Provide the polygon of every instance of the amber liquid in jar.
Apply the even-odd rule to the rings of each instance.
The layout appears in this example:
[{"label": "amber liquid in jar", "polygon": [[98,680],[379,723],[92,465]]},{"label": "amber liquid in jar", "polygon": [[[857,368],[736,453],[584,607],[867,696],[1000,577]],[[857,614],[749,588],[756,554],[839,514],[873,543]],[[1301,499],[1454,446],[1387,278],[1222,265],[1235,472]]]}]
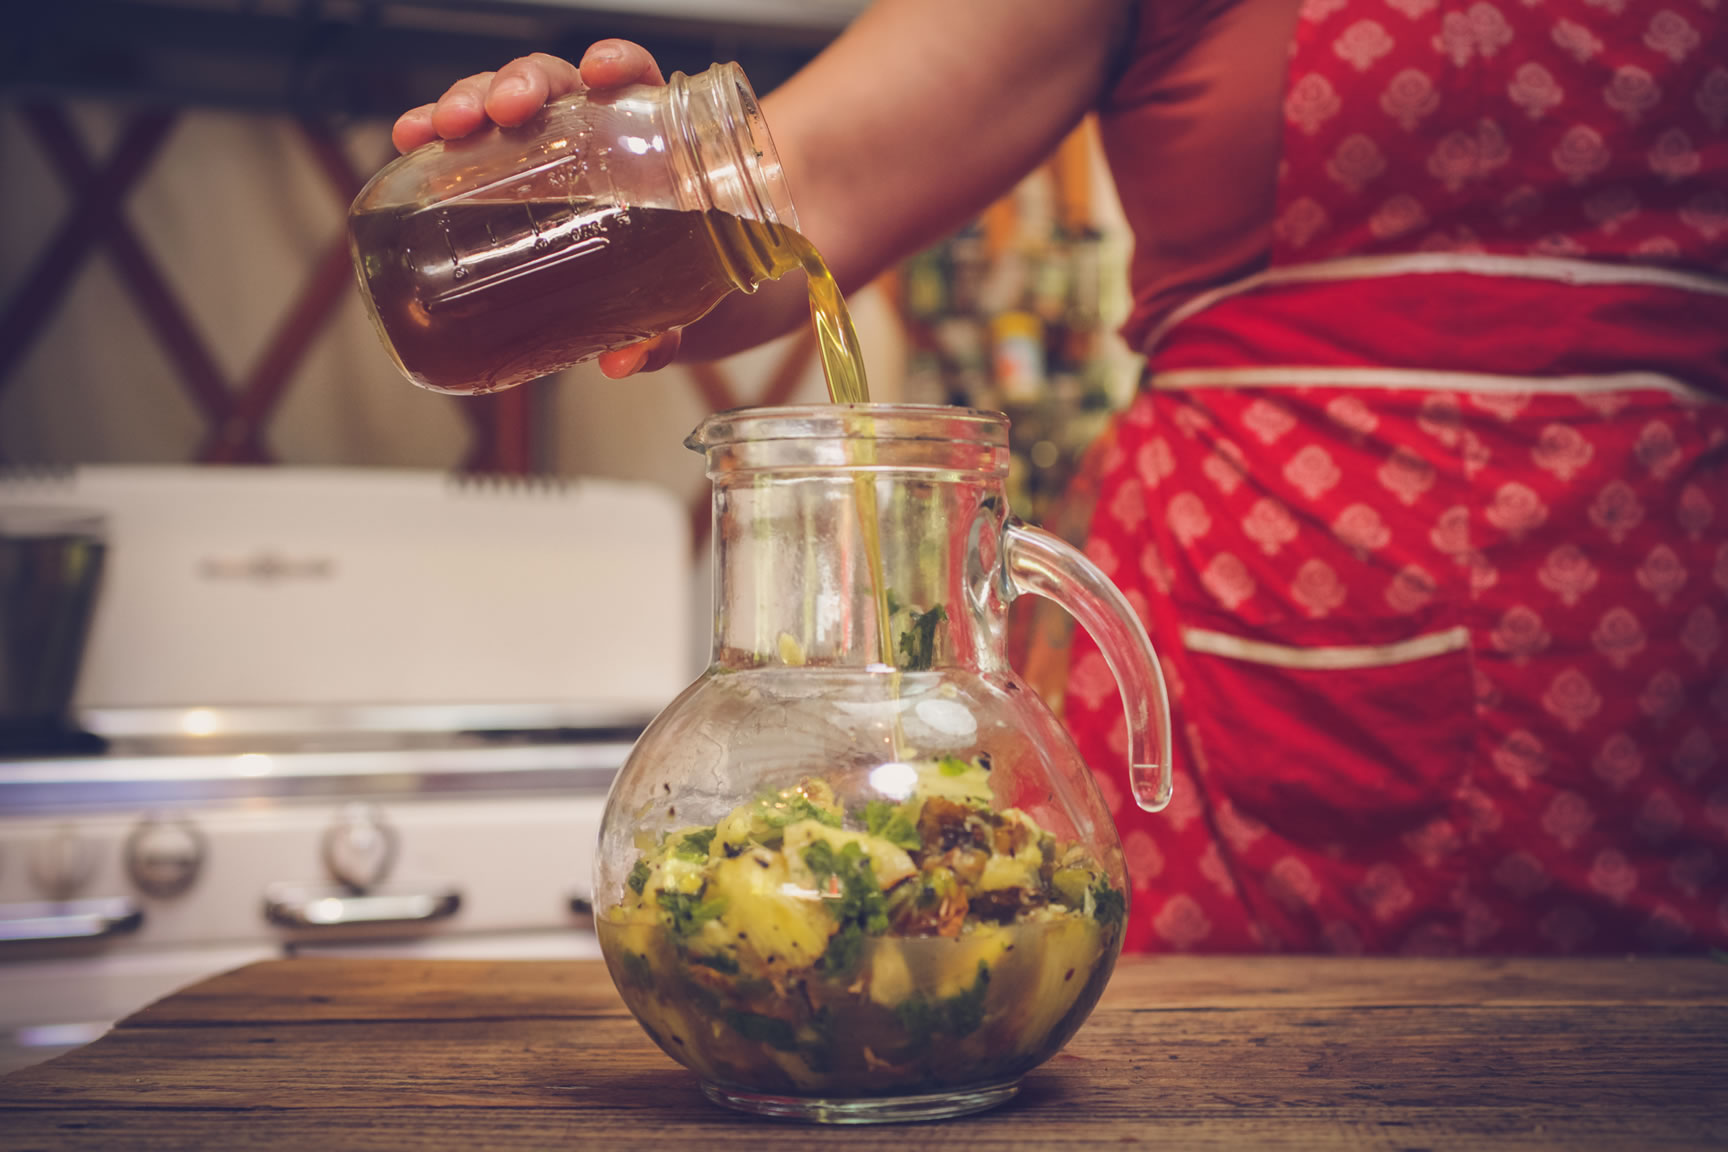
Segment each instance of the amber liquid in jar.
[{"label": "amber liquid in jar", "polygon": [[699,212],[565,201],[472,201],[359,213],[351,220],[351,240],[375,315],[404,373],[426,389],[456,394],[490,393],[521,384],[701,317],[738,285],[726,261],[758,283],[801,267],[808,273],[812,309],[832,396],[842,403],[868,399],[855,332],[833,279],[810,243],[790,229],[713,210]]}]

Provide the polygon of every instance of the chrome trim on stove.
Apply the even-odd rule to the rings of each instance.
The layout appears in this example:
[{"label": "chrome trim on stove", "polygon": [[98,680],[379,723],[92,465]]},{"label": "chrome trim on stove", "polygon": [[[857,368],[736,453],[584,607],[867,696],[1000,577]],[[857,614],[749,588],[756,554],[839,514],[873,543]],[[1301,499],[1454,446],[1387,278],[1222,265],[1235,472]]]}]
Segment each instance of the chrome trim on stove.
[{"label": "chrome trim on stove", "polygon": [[0,904],[0,943],[87,941],[101,939],[136,930],[143,922],[143,912],[134,902],[123,898],[111,898],[10,904]]},{"label": "chrome trim on stove", "polygon": [[460,909],[461,894],[453,888],[423,892],[357,894],[350,892],[313,891],[290,885],[276,885],[266,892],[264,915],[271,922],[284,928],[319,929],[358,925],[402,925],[425,924],[449,918]]},{"label": "chrome trim on stove", "polygon": [[540,702],[455,704],[373,704],[206,706],[159,708],[84,708],[77,717],[87,730],[108,738],[189,737],[350,733],[456,733],[472,731],[640,728],[658,711],[664,700],[653,702],[598,702],[582,704]]},{"label": "chrome trim on stove", "polygon": [[163,807],[183,808],[196,804],[246,803],[366,796],[453,794],[484,791],[490,795],[531,793],[604,795],[631,748],[629,740],[516,744],[500,746],[419,747],[342,752],[244,752],[214,755],[128,756],[0,761],[0,810],[12,815],[79,810],[129,811]]}]

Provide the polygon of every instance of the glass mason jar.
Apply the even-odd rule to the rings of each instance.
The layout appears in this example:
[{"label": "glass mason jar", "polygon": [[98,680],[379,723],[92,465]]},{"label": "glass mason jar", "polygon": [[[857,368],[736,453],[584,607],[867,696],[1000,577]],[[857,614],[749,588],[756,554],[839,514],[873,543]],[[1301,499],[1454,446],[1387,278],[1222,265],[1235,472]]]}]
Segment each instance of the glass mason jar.
[{"label": "glass mason jar", "polygon": [[458,140],[432,142],[391,162],[366,185],[351,206],[348,236],[361,291],[377,329],[401,372],[420,386],[449,393],[484,393],[514,386],[632,342],[694,322],[733,290],[749,290],[802,264],[792,200],[756,97],[739,66],[723,62],[694,77],[675,72],[668,84],[573,94],[550,103],[522,127],[494,127]]},{"label": "glass mason jar", "polygon": [[595,882],[599,942],[621,995],[656,1043],[700,1077],[711,1099],[743,1110],[829,1122],[923,1119],[980,1110],[1011,1097],[1022,1075],[1054,1054],[1076,1031],[1102,993],[1120,949],[1129,888],[1119,839],[1097,786],[1061,723],[1011,669],[1004,652],[1008,604],[1025,591],[1053,598],[1094,635],[1117,676],[1127,708],[1132,792],[1144,808],[1161,809],[1170,792],[1168,706],[1158,664],[1141,624],[1119,591],[1082,554],[1050,533],[1014,522],[1006,505],[1007,419],[997,414],[948,407],[823,405],[731,411],[709,417],[686,442],[705,455],[713,487],[714,639],[712,666],[649,725],[614,783],[603,819]]}]

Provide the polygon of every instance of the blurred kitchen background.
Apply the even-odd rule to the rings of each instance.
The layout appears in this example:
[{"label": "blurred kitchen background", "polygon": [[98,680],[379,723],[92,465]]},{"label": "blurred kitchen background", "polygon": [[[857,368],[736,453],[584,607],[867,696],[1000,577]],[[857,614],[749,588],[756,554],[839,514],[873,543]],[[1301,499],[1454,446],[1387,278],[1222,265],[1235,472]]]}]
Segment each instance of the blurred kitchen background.
[{"label": "blurred kitchen background", "polygon": [[[623,35],[647,45],[669,73],[735,59],[764,94],[816,54],[864,0],[65,0],[8,7],[0,54],[0,506],[49,503],[106,514],[108,558],[70,726],[95,743],[0,752],[0,1069],[54,1054],[187,979],[287,948],[406,946],[466,955],[563,954],[586,918],[587,838],[631,733],[702,667],[708,650],[707,481],[683,437],[714,408],[824,399],[813,339],[804,331],[735,359],[616,382],[585,366],[497,396],[457,399],[416,389],[397,376],[357,296],[345,241],[345,210],[365,180],[391,157],[389,122],[458,78],[534,50],[577,57],[594,38]],[[1079,541],[1087,518],[1085,462],[1139,370],[1114,333],[1125,311],[1126,234],[1088,123],[1044,167],[961,231],[850,297],[875,398],[1001,408],[1014,419],[1011,503],[1019,514]],[[1060,694],[1063,619],[1030,605],[1016,614],[1015,652],[1046,696]],[[0,556],[12,598],[0,640],[13,676],[30,617],[21,548]],[[672,570],[670,579],[615,579],[632,566]]]},{"label": "blurred kitchen background", "polygon": [[[596,37],[621,34],[646,44],[667,68],[696,72],[717,59],[737,59],[764,93],[819,51],[864,0],[73,0],[12,9],[0,97],[0,461],[11,464],[188,462],[455,469],[607,476],[666,485],[695,507],[707,498],[699,460],[680,445],[684,434],[712,407],[821,398],[821,374],[806,334],[712,366],[678,367],[620,385],[587,366],[512,393],[477,400],[442,397],[411,388],[396,376],[358,301],[344,245],[344,211],[362,182],[392,156],[387,129],[397,111],[436,97],[450,80],[536,49],[575,56]],[[1017,510],[1040,518],[1108,407],[1132,390],[1135,367],[1112,333],[1122,311],[1126,246],[1088,124],[1048,166],[968,229],[851,299],[877,398],[961,402],[1008,409],[1017,419]]]}]

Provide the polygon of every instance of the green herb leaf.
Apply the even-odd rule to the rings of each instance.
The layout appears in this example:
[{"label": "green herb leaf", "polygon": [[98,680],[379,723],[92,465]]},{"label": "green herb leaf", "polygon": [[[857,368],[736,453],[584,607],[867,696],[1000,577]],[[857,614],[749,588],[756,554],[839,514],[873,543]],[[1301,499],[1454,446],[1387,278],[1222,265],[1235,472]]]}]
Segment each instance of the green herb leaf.
[{"label": "green herb leaf", "polygon": [[977,978],[970,989],[949,999],[947,1006],[948,1030],[954,1036],[965,1036],[970,1034],[982,1024],[985,1011],[985,1001],[990,980],[990,973],[986,964],[980,961]]},{"label": "green herb leaf", "polygon": [[987,964],[981,961],[974,984],[968,989],[949,998],[932,1001],[922,996],[912,996],[895,1007],[896,1017],[915,1045],[922,1046],[938,1033],[961,1038],[977,1030],[983,1022],[990,975]]},{"label": "green herb leaf", "polygon": [[872,800],[865,807],[865,821],[867,830],[872,834],[908,851],[915,851],[923,847],[906,805],[896,805],[884,800]]},{"label": "green herb leaf", "polygon": [[910,612],[910,627],[899,637],[899,648],[903,661],[902,667],[909,671],[929,671],[934,665],[937,628],[948,618],[944,607],[938,604],[922,614],[914,610]]},{"label": "green herb leaf", "polygon": [[627,886],[638,895],[642,894],[652,871],[646,859],[638,858],[627,879]]},{"label": "green herb leaf", "polygon": [[1104,927],[1116,927],[1122,925],[1126,912],[1126,899],[1123,893],[1110,885],[1107,881],[1100,879],[1091,890],[1094,918]]},{"label": "green herb leaf", "polygon": [[686,893],[673,892],[662,889],[657,894],[659,904],[667,916],[669,925],[675,936],[682,938],[692,935],[705,923],[722,915],[728,903],[723,899],[701,900],[699,896]]},{"label": "green herb leaf", "polygon": [[827,841],[816,841],[804,849],[804,861],[819,882],[837,878],[841,890],[839,899],[824,901],[838,925],[819,962],[819,967],[831,975],[843,975],[851,972],[861,956],[865,938],[885,934],[889,925],[886,898],[874,875],[872,862],[856,842],[847,843],[837,854]]},{"label": "green herb leaf", "polygon": [[674,850],[674,854],[682,858],[698,863],[705,862],[708,858],[711,844],[716,834],[716,828],[708,827],[686,834]]},{"label": "green herb leaf", "polygon": [[734,975],[739,972],[740,966],[737,958],[725,953],[719,953],[711,955],[692,955],[688,957],[690,963],[707,967],[723,974]]},{"label": "green herb leaf", "polygon": [[758,810],[761,823],[771,834],[780,832],[786,825],[808,819],[830,827],[841,827],[843,822],[842,814],[817,804],[795,789],[788,789],[764,798],[758,802]]}]

